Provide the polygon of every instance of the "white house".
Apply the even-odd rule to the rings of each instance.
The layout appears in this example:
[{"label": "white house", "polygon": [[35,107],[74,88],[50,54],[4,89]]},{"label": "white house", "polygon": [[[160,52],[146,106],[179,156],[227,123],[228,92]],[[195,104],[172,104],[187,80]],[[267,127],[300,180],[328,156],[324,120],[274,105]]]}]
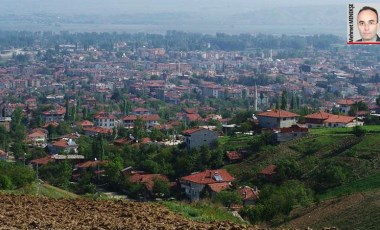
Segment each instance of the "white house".
[{"label": "white house", "polygon": [[299,115],[294,113],[283,110],[269,110],[271,111],[267,111],[257,114],[257,117],[259,121],[259,125],[263,128],[280,128],[291,127],[291,126],[296,124],[298,119]]}]

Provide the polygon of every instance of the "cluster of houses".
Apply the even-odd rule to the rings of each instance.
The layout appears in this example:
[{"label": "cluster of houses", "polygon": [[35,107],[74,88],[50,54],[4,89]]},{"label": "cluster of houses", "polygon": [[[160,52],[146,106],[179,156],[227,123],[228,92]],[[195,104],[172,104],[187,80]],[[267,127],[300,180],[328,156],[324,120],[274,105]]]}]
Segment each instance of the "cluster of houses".
[{"label": "cluster of houses", "polygon": [[[236,100],[246,98],[253,102],[255,111],[263,111],[254,115],[260,127],[271,132],[276,141],[282,142],[307,135],[308,129],[319,127],[351,127],[363,124],[361,111],[356,111],[356,117],[347,115],[350,109],[356,102],[354,98],[366,102],[375,113],[380,114],[380,108],[373,103],[380,89],[380,83],[368,84],[364,83],[352,84],[351,80],[354,76],[338,69],[335,64],[346,65],[351,70],[358,71],[367,76],[376,74],[380,68],[373,60],[359,60],[352,65],[349,51],[339,50],[333,55],[327,51],[325,55],[308,50],[308,55],[317,61],[312,67],[304,64],[304,58],[274,59],[272,50],[269,55],[262,52],[258,55],[246,55],[241,52],[213,51],[168,51],[163,48],[138,47],[132,52],[126,43],[114,44],[122,54],[120,58],[116,53],[102,50],[97,47],[79,48],[75,45],[59,45],[60,50],[56,55],[58,62],[53,61],[48,65],[34,55],[30,64],[21,66],[16,65],[0,68],[0,124],[10,131],[11,116],[17,108],[21,108],[31,121],[38,106],[37,96],[43,99],[45,104],[54,107],[40,113],[44,123],[42,127],[29,130],[26,139],[27,145],[48,148],[50,155],[29,162],[35,167],[53,162],[68,160],[74,165],[73,180],[78,180],[83,173],[89,170],[100,176],[104,173],[103,169],[106,161],[87,159],[78,154],[78,138],[82,135],[94,136],[99,135],[113,135],[116,129],[122,128],[131,129],[140,121],[146,129],[170,129],[181,124],[181,120],[188,124],[198,122],[202,124],[214,119],[227,127],[234,127],[218,114],[215,107],[202,105],[201,100],[187,96],[192,93],[204,99],[212,98]],[[298,123],[299,114],[283,110],[266,110],[272,107],[271,100],[284,90],[288,90],[298,95],[312,96],[318,93],[340,93],[348,99],[323,102],[323,111],[306,115],[303,124]],[[209,169],[179,178],[179,185],[190,200],[198,201],[203,193],[208,192],[212,194],[231,188],[234,178],[224,169],[213,170]],[[220,134],[211,127],[193,127],[182,131],[183,141],[188,149],[197,148],[203,145],[212,145],[218,138]],[[69,116],[85,117],[85,113],[94,112],[93,120],[82,120],[71,125],[80,127],[81,134],[75,133],[59,137],[49,142],[47,129],[50,125],[58,126],[74,108],[75,113]],[[158,100],[174,105],[188,105],[193,108],[186,108],[176,113],[174,119],[164,122],[160,115],[146,108],[147,102],[154,103]],[[149,174],[127,168],[121,172],[129,178],[131,182],[143,183],[148,191],[152,192],[154,179],[169,180],[163,175]],[[134,105],[130,112],[108,109],[114,105],[113,92],[123,89],[128,92],[128,101]],[[242,187],[238,191],[247,205],[253,203],[260,197],[258,188]],[[249,86],[236,83],[254,78],[258,81],[263,74],[274,83],[263,86]],[[230,162],[240,161],[244,156],[244,151],[229,151],[225,155]],[[132,135],[114,141],[114,145],[137,144]],[[275,165],[270,165],[261,171],[262,175],[269,178],[275,174]],[[326,76],[332,74],[341,80],[322,87],[327,81]],[[365,88],[369,95],[358,97],[358,87]],[[48,48],[38,46],[30,49],[45,54]],[[6,160],[10,154],[0,149],[0,160]],[[12,102],[5,97],[24,98],[22,102]],[[148,143],[153,142],[148,138],[142,138],[138,143]],[[286,81],[281,84],[274,79],[285,77]],[[339,115],[332,114],[332,108],[338,109]],[[204,118],[199,114],[200,109],[208,115]],[[376,67],[364,68],[366,62]],[[236,82],[228,85],[219,82]],[[67,103],[65,96],[71,98]]]}]

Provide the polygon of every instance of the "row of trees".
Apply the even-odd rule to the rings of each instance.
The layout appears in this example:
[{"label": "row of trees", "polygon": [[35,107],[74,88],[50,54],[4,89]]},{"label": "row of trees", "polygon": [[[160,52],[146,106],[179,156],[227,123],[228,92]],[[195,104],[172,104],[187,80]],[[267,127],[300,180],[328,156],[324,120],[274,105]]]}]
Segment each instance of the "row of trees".
[{"label": "row of trees", "polygon": [[243,50],[255,48],[282,49],[294,49],[296,50],[303,49],[309,46],[314,46],[319,49],[324,49],[329,48],[331,44],[341,41],[337,36],[331,35],[300,36],[294,35],[289,36],[285,35],[279,36],[259,34],[255,35],[246,34],[232,35],[221,33],[217,33],[215,36],[211,35],[196,33],[189,33],[177,31],[169,31],[164,35],[140,33],[135,34],[121,33],[77,33],[73,34],[64,32],[58,34],[46,32],[30,32],[0,31],[0,45],[4,47],[31,47],[36,40],[42,40],[43,44],[59,52],[59,48],[56,44],[65,44],[69,43],[88,49],[91,45],[109,51],[115,51],[114,44],[118,42],[127,42],[131,44],[130,47],[133,49],[144,46],[149,47],[162,47],[168,50],[180,50],[185,51],[204,50],[209,49],[230,51],[235,50]]}]

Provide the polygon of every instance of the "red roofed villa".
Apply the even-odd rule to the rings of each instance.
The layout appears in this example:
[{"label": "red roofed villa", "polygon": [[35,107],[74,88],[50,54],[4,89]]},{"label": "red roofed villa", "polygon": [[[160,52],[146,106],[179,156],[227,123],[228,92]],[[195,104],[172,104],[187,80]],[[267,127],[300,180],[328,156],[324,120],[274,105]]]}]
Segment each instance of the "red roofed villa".
[{"label": "red roofed villa", "polygon": [[217,193],[223,190],[231,188],[231,183],[236,179],[228,173],[225,169],[219,169],[217,170],[206,170],[202,172],[194,173],[190,175],[182,177],[180,179],[181,188],[185,189],[185,192],[191,201],[199,201],[201,192],[206,188],[208,188],[213,192]]},{"label": "red roofed villa", "polygon": [[269,110],[271,111],[267,111],[257,114],[257,117],[259,121],[260,126],[263,128],[270,128],[270,129],[274,128],[278,128],[291,127],[291,126],[296,124],[297,123],[297,119],[299,115],[294,113],[283,110]]}]

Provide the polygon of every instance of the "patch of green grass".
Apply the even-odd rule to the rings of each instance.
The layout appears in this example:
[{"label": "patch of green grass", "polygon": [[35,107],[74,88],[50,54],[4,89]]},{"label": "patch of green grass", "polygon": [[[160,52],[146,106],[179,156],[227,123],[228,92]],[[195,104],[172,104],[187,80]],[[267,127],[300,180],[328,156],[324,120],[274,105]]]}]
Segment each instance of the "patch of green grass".
[{"label": "patch of green grass", "polygon": [[[309,129],[309,134],[324,135],[343,134],[352,134],[352,129],[354,128],[343,127],[340,127],[336,128],[313,128]],[[380,133],[380,125],[365,125],[361,127],[368,132],[366,133]]]},{"label": "patch of green grass", "polygon": [[42,196],[52,198],[76,198],[81,197],[75,194],[65,190],[46,184],[38,183],[39,182],[35,182],[33,183],[25,186],[16,190],[5,190],[2,192],[7,193],[19,195],[31,195]]},{"label": "patch of green grass", "polygon": [[364,192],[369,191],[380,188],[380,173],[378,173],[362,179],[355,181],[349,183],[329,190],[325,193],[318,196],[319,200],[324,200],[341,196],[355,193],[360,192]]},{"label": "patch of green grass", "polygon": [[206,222],[219,221],[229,221],[240,224],[243,223],[240,219],[234,216],[229,212],[223,208],[214,204],[207,202],[203,201],[191,204],[182,202],[172,201],[166,201],[162,203],[170,210],[174,212],[182,214],[186,218],[196,221]]},{"label": "patch of green grass", "polygon": [[236,136],[224,136],[219,138],[218,141],[221,146],[232,146],[237,149],[240,149],[245,148],[249,146],[249,141],[253,139],[253,137],[248,135],[240,135]]},{"label": "patch of green grass", "polygon": [[319,136],[314,138],[305,140],[305,141],[289,146],[292,149],[303,154],[312,154],[318,151],[329,148],[330,145],[334,143],[338,140],[340,139],[340,137],[334,136]]}]

